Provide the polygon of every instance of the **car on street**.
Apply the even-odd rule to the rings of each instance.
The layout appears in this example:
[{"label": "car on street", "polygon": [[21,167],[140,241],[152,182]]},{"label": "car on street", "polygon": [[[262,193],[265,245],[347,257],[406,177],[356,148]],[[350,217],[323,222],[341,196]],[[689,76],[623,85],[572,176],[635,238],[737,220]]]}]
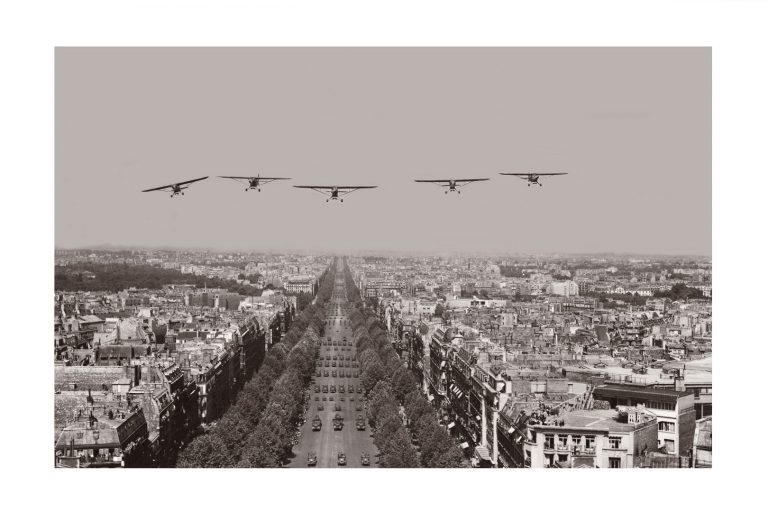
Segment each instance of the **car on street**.
[{"label": "car on street", "polygon": [[322,401],[326,401],[327,399],[324,395],[322,398]]},{"label": "car on street", "polygon": [[330,371],[326,370],[322,373],[324,373],[324,377],[328,377],[329,376],[329,372]]},{"label": "car on street", "polygon": [[345,392],[345,388],[343,384],[340,384],[338,387],[339,393],[343,393]]},{"label": "car on street", "polygon": [[340,401],[345,401],[345,397],[344,396],[340,396],[340,400],[339,398]]},{"label": "car on street", "polygon": [[361,455],[361,464],[364,466],[370,466],[370,456],[368,453],[364,453],[362,454]]},{"label": "car on street", "polygon": [[315,452],[309,452],[307,456],[307,465],[310,466],[316,466],[317,464],[317,456]]},{"label": "car on street", "polygon": [[356,370],[354,373],[353,371],[353,374],[354,378],[358,378],[359,374]]},{"label": "car on street", "polygon": [[362,392],[362,387],[359,385],[358,384],[356,391],[359,394],[363,393]]},{"label": "car on street", "polygon": [[346,466],[347,463],[346,456],[344,453],[339,453],[337,457],[337,464],[340,466]]},{"label": "car on street", "polygon": [[323,411],[324,409],[324,407],[322,403],[320,403],[319,405],[318,403],[317,410],[319,411]]},{"label": "car on street", "polygon": [[335,399],[333,395],[329,396],[329,401],[334,401]]},{"label": "car on street", "polygon": [[319,385],[315,385],[314,390],[315,393],[320,393],[321,391],[321,386]]},{"label": "car on street", "polygon": [[356,411],[362,411],[363,408],[361,404],[358,404],[356,407]]},{"label": "car on street", "polygon": [[336,391],[336,387],[335,385],[331,385],[330,387],[330,391],[331,393],[335,393]]},{"label": "car on street", "polygon": [[328,385],[323,385],[322,388],[322,392],[324,393],[328,393]]}]

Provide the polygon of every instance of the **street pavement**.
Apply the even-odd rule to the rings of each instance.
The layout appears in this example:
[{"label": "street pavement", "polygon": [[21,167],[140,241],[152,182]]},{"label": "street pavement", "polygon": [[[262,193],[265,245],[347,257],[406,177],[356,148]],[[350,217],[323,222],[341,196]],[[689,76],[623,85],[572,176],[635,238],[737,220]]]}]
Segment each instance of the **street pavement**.
[{"label": "street pavement", "polygon": [[[309,390],[310,394],[305,422],[300,428],[301,435],[298,444],[293,447],[293,457],[285,467],[307,467],[307,455],[312,452],[317,454],[317,468],[338,467],[337,458],[339,453],[344,453],[348,459],[346,467],[357,468],[363,467],[361,461],[362,452],[370,455],[370,467],[376,467],[376,451],[370,429],[366,418],[366,428],[363,432],[356,429],[355,421],[358,414],[365,416],[363,395],[355,391],[361,384],[359,376],[360,367],[352,367],[356,361],[356,350],[352,342],[352,331],[348,317],[348,304],[344,279],[337,279],[326,315],[325,335],[318,359],[323,365],[314,369],[322,371],[322,377],[315,376]],[[345,422],[341,431],[334,431],[332,421],[337,412],[343,416]],[[320,431],[312,431],[312,420],[316,414],[320,416],[323,426]],[[336,393],[330,393],[331,384],[336,386]],[[322,386],[328,386],[329,392],[323,393]],[[319,385],[321,389],[319,393],[315,392],[315,385]],[[341,393],[339,389],[340,384],[344,386],[345,392]],[[331,366],[336,355],[336,367]],[[348,387],[353,387],[355,392],[349,392]],[[335,411],[335,406],[339,406],[341,411]],[[324,410],[317,410],[321,403]],[[356,410],[357,405],[361,407],[361,411]],[[343,275],[343,269],[337,273]],[[335,370],[336,377],[331,376]],[[330,361],[325,358],[330,355]],[[348,372],[353,377],[347,377]]]}]

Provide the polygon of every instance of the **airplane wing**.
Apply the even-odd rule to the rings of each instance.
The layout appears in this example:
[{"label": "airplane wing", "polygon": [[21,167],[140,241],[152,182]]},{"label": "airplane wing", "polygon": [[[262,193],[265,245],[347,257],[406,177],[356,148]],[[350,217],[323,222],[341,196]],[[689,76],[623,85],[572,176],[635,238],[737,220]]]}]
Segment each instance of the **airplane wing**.
[{"label": "airplane wing", "polygon": [[205,176],[205,177],[194,179],[182,182],[177,183],[174,185],[183,185],[192,183],[204,180],[208,178],[208,176]]},{"label": "airplane wing", "polygon": [[142,192],[157,191],[171,188],[175,185],[165,185],[167,186],[163,186],[149,189],[145,190],[142,190]]},{"label": "airplane wing", "polygon": [[332,186],[298,186],[294,185],[294,188],[310,189],[317,192],[327,195],[331,192],[334,187]]},{"label": "airplane wing", "polygon": [[413,181],[423,183],[428,183],[435,184],[439,186],[446,187],[450,185],[450,180],[417,180],[419,179]]},{"label": "airplane wing", "polygon": [[526,177],[534,175],[537,176],[544,176],[565,175],[569,173],[544,173],[532,172],[530,173],[500,173],[498,174],[505,175],[515,176],[522,177]]},{"label": "airplane wing", "polygon": [[377,188],[377,186],[340,186],[336,188],[339,190],[339,191],[341,195],[346,195],[351,193],[357,190],[364,189],[370,189]]},{"label": "airplane wing", "polygon": [[217,177],[223,178],[237,180],[250,180],[256,177],[233,176],[219,176]]},{"label": "airplane wing", "polygon": [[498,173],[502,175],[514,176],[523,179],[529,179],[532,174],[533,173]]},{"label": "airplane wing", "polygon": [[454,180],[455,182],[460,183],[460,182],[467,183],[483,181],[487,181],[490,179],[488,178],[476,178],[474,179],[458,179]]}]

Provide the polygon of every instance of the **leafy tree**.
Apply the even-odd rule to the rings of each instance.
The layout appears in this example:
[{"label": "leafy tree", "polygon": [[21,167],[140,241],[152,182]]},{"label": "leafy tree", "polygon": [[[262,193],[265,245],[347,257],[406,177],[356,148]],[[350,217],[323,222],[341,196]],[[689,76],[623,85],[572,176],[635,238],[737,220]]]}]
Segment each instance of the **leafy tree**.
[{"label": "leafy tree", "polygon": [[227,447],[219,437],[207,434],[203,434],[192,441],[180,455],[177,463],[177,467],[186,468],[206,468],[227,467],[231,466],[231,461]]},{"label": "leafy tree", "polygon": [[415,468],[419,467],[418,455],[411,443],[410,437],[404,428],[401,427],[393,433],[385,443],[382,451],[381,466],[388,468]]},{"label": "leafy tree", "polygon": [[362,384],[367,393],[370,390],[381,380],[385,378],[385,369],[381,363],[377,360],[372,362],[363,372],[361,375]]}]

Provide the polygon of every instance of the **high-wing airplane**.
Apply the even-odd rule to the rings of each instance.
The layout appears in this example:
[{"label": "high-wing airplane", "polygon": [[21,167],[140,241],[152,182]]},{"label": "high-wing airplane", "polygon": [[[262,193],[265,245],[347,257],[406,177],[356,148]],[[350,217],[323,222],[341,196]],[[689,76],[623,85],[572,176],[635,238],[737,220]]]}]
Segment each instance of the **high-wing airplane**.
[{"label": "high-wing airplane", "polygon": [[445,192],[446,195],[449,192],[462,192],[456,187],[461,187],[473,182],[484,181],[490,180],[487,178],[476,178],[474,179],[450,179],[428,180],[414,180],[415,182],[426,183],[433,183],[443,187],[450,187]]},{"label": "high-wing airplane", "polygon": [[569,173],[498,173],[502,175],[516,176],[520,178],[528,181],[528,187],[532,184],[537,184],[540,186],[542,186],[538,179],[542,176],[550,176],[565,175]]},{"label": "high-wing airplane", "polygon": [[200,178],[176,183],[164,186],[144,190],[141,192],[159,191],[168,189],[171,193],[171,198],[179,194],[184,195],[183,190],[189,188],[189,184],[207,179],[208,176]]},{"label": "high-wing airplane", "polygon": [[293,186],[296,188],[310,189],[321,193],[328,196],[326,202],[333,200],[338,200],[343,203],[343,199],[341,197],[361,189],[368,189],[377,188],[377,186]]},{"label": "high-wing airplane", "polygon": [[245,181],[248,185],[245,191],[256,189],[260,192],[260,185],[264,185],[273,181],[278,180],[288,180],[292,178],[278,177],[262,177],[258,175],[255,177],[225,176],[218,176],[221,178],[231,179],[237,181]]}]

